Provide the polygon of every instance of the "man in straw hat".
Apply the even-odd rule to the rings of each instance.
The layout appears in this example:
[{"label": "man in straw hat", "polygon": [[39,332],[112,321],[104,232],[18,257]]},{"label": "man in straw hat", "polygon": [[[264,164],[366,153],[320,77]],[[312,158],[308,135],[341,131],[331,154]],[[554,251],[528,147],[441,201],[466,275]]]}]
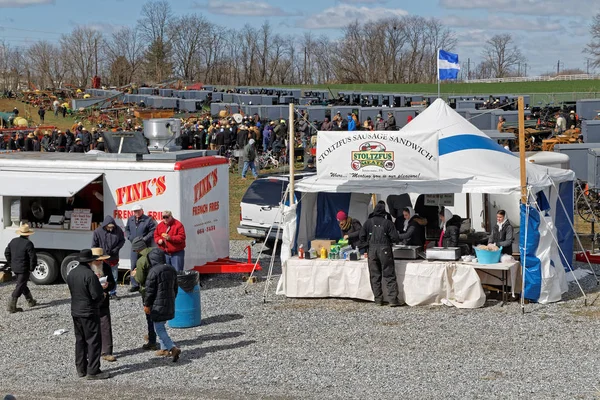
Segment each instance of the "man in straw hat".
[{"label": "man in straw hat", "polygon": [[90,263],[91,268],[100,281],[104,291],[104,299],[99,307],[100,325],[102,344],[102,359],[106,361],[113,362],[117,360],[113,353],[113,340],[110,307],[110,292],[117,286],[110,266],[106,262],[111,256],[105,255],[103,249],[99,247],[92,247],[92,254],[98,258]]},{"label": "man in straw hat", "polygon": [[16,276],[16,286],[9,300],[8,309],[9,313],[14,313],[23,310],[16,307],[19,296],[24,295],[30,307],[34,307],[37,303],[32,296],[27,284],[30,274],[37,266],[37,258],[34,245],[28,238],[35,232],[29,228],[29,224],[23,224],[20,228],[15,231],[18,237],[11,240],[5,251],[5,258],[12,271]]},{"label": "man in straw hat", "polygon": [[90,264],[99,258],[93,254],[91,249],[80,250],[78,257],[79,264],[67,274],[67,282],[71,296],[71,314],[73,319],[75,338],[75,359],[78,376],[93,380],[110,378],[110,374],[100,370],[100,361],[102,345],[99,308],[106,297],[100,281],[92,270]]}]

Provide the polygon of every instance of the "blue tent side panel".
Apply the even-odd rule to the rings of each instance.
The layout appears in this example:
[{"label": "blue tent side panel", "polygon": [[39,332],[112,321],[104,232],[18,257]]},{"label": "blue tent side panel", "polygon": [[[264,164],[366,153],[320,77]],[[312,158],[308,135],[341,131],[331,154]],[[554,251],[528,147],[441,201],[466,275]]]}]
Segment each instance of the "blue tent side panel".
[{"label": "blue tent side panel", "polygon": [[520,223],[520,251],[521,263],[525,265],[524,278],[524,298],[534,301],[538,301],[541,291],[541,261],[537,258],[536,253],[539,245],[540,235],[539,231],[540,223],[540,214],[533,208],[529,207],[529,217],[527,220],[526,205],[521,204]]},{"label": "blue tent side panel", "polygon": [[[566,259],[562,254],[569,256],[573,253],[573,238],[574,234],[572,230],[570,221],[573,221],[574,197],[574,183],[571,181],[567,182],[564,182],[559,185],[558,193],[560,200],[557,200],[556,209],[555,222],[558,244],[563,253],[559,252],[561,261],[566,271],[570,271],[572,259]],[[561,199],[565,207],[563,207],[561,203]],[[565,209],[568,211],[565,213]]]},{"label": "blue tent side panel", "polygon": [[341,210],[348,213],[351,195],[350,193],[318,193],[317,202],[317,220],[315,237],[321,239],[333,239],[341,237],[341,232],[336,217],[337,212]]}]

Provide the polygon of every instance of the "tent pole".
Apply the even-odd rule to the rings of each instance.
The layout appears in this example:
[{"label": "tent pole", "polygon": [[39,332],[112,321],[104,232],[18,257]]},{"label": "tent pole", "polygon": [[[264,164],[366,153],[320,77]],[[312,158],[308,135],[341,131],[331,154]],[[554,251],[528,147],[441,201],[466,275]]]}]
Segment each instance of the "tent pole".
[{"label": "tent pole", "polygon": [[521,203],[524,204],[527,202],[526,173],[525,146],[525,137],[524,114],[524,100],[521,95],[518,99],[518,115],[519,137],[519,144],[520,166],[521,199]]},{"label": "tent pole", "polygon": [[294,104],[290,102],[289,107],[289,150],[288,154],[289,162],[289,194],[289,204],[291,207],[294,203],[295,186],[294,177],[295,145],[294,119]]},{"label": "tent pole", "polygon": [[[527,188],[526,177],[525,143],[524,112],[524,100],[522,96],[518,96],[518,115],[519,137],[520,174],[521,194],[521,204],[527,205],[528,192]],[[521,304],[522,315],[525,313],[524,297],[525,277],[525,266],[526,260],[521,260],[522,270],[522,281]],[[528,209],[526,213],[527,217],[525,221],[526,224],[525,241],[527,241],[527,236],[528,218],[529,214]],[[526,255],[526,242],[523,253]]]}]

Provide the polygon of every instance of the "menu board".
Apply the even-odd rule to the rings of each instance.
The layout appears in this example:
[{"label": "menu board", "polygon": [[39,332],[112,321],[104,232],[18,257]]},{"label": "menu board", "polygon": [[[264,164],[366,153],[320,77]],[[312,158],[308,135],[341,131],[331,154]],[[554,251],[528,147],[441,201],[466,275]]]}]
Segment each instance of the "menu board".
[{"label": "menu board", "polygon": [[425,195],[424,204],[426,206],[454,206],[454,193],[448,194],[429,194]]},{"label": "menu board", "polygon": [[91,229],[92,215],[90,212],[76,212],[74,211],[71,215],[70,230],[85,230],[89,231]]}]

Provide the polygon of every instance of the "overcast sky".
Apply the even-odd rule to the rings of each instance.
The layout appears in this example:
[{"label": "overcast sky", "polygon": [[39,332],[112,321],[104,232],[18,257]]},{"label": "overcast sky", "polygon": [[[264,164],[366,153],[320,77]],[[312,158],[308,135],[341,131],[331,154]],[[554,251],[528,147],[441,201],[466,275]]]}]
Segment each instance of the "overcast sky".
[{"label": "overcast sky", "polygon": [[[437,18],[455,31],[458,41],[456,50],[465,71],[468,58],[472,64],[480,61],[482,48],[488,38],[498,33],[511,33],[527,58],[528,76],[556,70],[559,59],[561,69],[578,68],[586,70],[586,55],[581,52],[590,40],[589,29],[593,16],[600,11],[600,0],[346,0],[176,0],[170,2],[175,14],[198,13],[221,25],[234,28],[249,23],[258,26],[266,20],[279,32],[287,34],[299,34],[307,30],[335,38],[340,36],[340,28],[357,18],[362,21],[373,20],[394,15],[415,15]],[[16,46],[25,46],[29,41],[42,39],[57,42],[60,34],[67,33],[76,25],[90,26],[109,33],[122,26],[135,24],[144,0],[0,0],[0,38]]]}]

